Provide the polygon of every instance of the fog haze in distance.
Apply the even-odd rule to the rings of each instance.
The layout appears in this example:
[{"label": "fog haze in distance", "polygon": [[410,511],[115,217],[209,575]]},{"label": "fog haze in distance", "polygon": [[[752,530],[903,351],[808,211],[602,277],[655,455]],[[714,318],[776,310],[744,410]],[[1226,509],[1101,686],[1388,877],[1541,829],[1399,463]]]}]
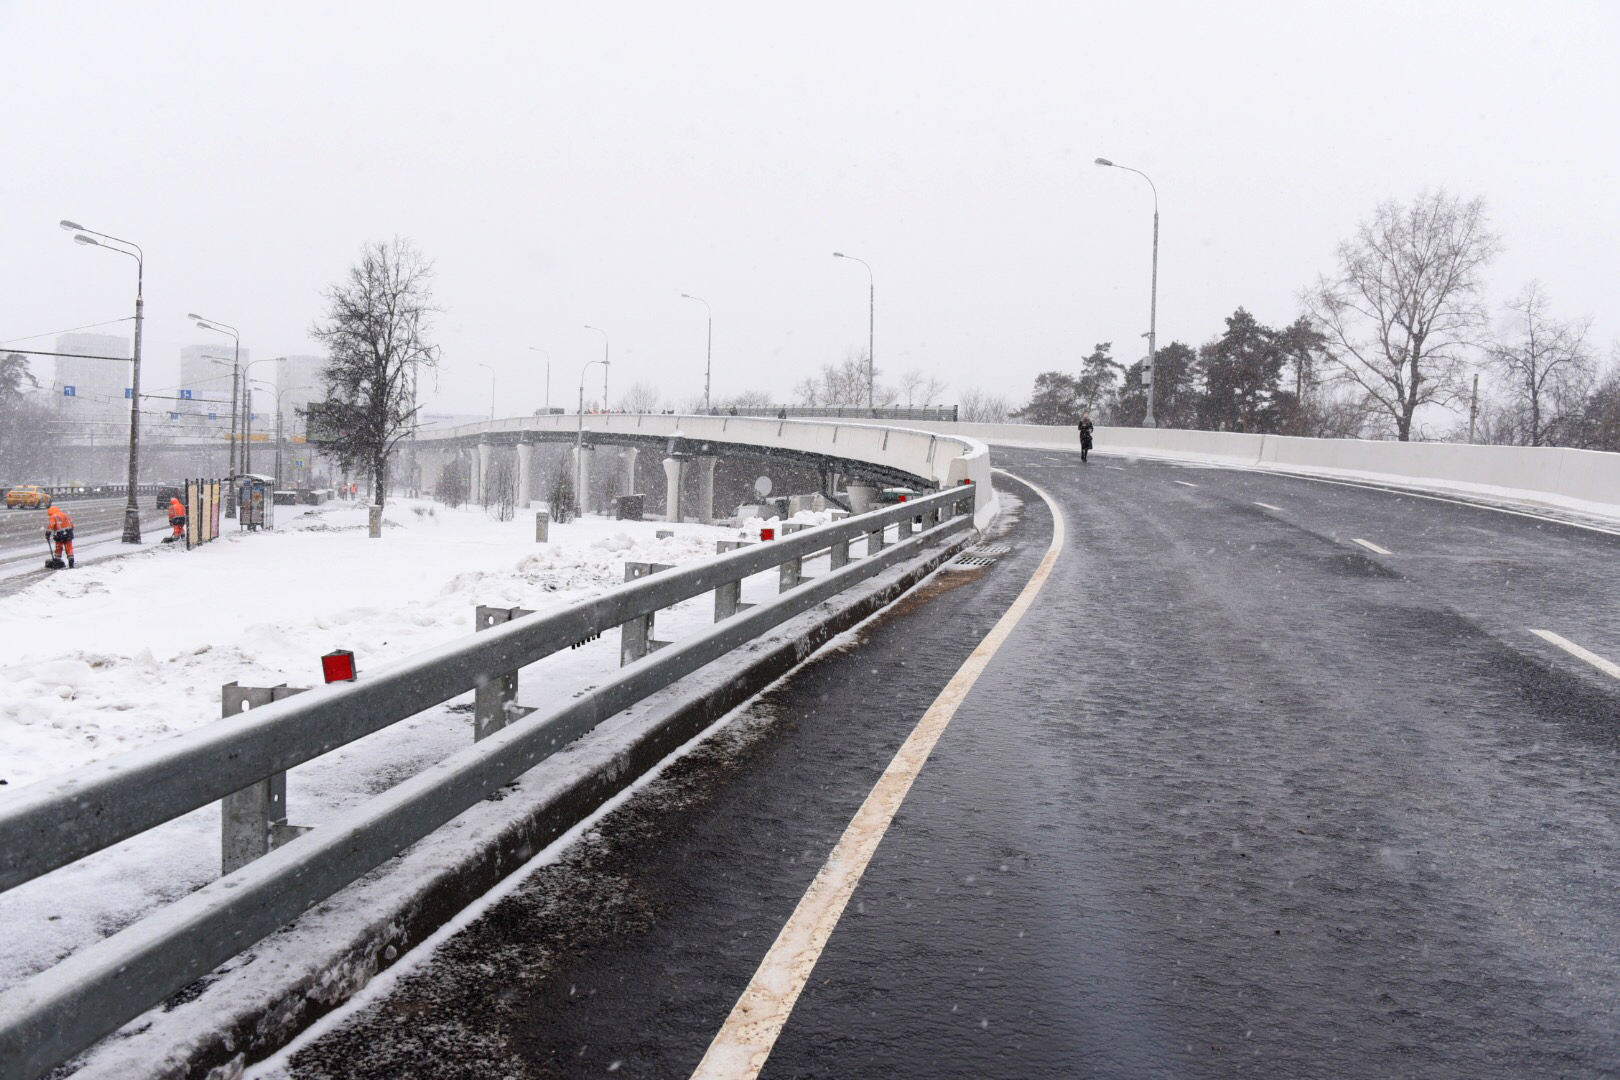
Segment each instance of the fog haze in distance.
[{"label": "fog haze in distance", "polygon": [[182,346],[207,339],[183,316],[196,310],[237,325],[256,358],[316,351],[307,336],[321,297],[370,239],[409,236],[436,264],[443,364],[429,391],[436,411],[487,412],[492,364],[501,414],[528,413],[542,403],[543,347],[553,359],[552,404],[573,402],[581,364],[602,355],[598,325],[611,335],[614,387],[655,381],[674,405],[702,394],[704,339],[702,296],[713,306],[715,396],[756,388],[784,400],[795,381],[867,342],[867,277],[834,249],[868,260],[876,274],[876,360],[886,377],[919,367],[948,381],[947,403],[974,386],[1023,400],[1037,371],[1075,368],[1099,340],[1128,362],[1146,352],[1152,195],[1139,177],[1091,164],[1100,155],[1153,176],[1163,212],[1158,342],[1208,340],[1239,304],[1274,326],[1295,317],[1297,290],[1332,267],[1334,249],[1379,202],[1436,187],[1486,199],[1507,248],[1488,273],[1493,305],[1539,277],[1563,316],[1590,314],[1603,347],[1620,334],[1616,117],[1620,112],[1620,7],[1612,3],[1036,3],[604,4],[464,5],[414,3],[180,5],[159,4],[0,4],[9,67],[0,119],[8,160],[0,176],[0,340],[48,350],[16,339],[129,315],[134,291],[129,261],[75,246],[56,224],[65,217],[145,247],[149,386],[173,370]]}]

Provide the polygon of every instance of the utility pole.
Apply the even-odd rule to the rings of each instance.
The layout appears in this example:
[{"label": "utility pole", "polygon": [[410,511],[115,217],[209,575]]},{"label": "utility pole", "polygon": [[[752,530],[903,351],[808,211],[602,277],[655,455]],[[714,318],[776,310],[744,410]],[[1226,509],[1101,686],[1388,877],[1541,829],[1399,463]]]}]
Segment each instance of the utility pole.
[{"label": "utility pole", "polygon": [[1473,379],[1470,413],[1469,432],[1469,444],[1475,444],[1476,427],[1478,408],[1479,374],[1475,372]]}]

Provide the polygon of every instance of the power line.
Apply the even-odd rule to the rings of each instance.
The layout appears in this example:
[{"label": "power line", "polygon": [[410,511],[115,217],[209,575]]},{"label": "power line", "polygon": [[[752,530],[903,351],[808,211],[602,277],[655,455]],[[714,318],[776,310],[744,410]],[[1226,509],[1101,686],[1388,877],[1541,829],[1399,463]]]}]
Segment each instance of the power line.
[{"label": "power line", "polygon": [[27,341],[50,336],[76,332],[82,330],[92,329],[97,327],[113,325],[123,322],[133,321],[133,315],[120,318],[68,329],[15,338],[5,342],[0,342],[0,348],[16,341]]}]

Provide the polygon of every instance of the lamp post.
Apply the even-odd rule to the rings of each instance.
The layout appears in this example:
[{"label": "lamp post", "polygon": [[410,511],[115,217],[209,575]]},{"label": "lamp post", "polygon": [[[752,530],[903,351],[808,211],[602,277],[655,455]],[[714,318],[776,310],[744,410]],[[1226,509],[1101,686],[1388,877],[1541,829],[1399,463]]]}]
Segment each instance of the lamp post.
[{"label": "lamp post", "polygon": [[491,372],[491,400],[490,419],[492,423],[495,417],[496,403],[496,374],[494,369],[491,365],[481,362],[476,365],[482,367]]},{"label": "lamp post", "polygon": [[590,366],[601,363],[604,367],[604,387],[606,383],[608,359],[588,361],[582,369],[579,388],[578,429],[576,441],[576,453],[574,495],[576,516],[580,515],[585,501],[582,496],[581,487],[584,403],[585,376]]},{"label": "lamp post", "polygon": [[237,512],[236,486],[234,478],[237,466],[237,426],[239,405],[240,361],[240,337],[237,329],[221,322],[205,318],[194,313],[188,313],[187,317],[193,319],[199,328],[228,334],[233,337],[235,347],[233,365],[232,408],[232,420],[229,471],[231,475],[227,481],[227,496],[226,517],[235,519]]},{"label": "lamp post", "polygon": [[74,241],[82,245],[99,247],[130,256],[137,261],[137,290],[131,383],[131,412],[127,477],[127,496],[121,542],[137,545],[141,543],[140,519],[136,493],[139,453],[140,371],[144,304],[143,292],[144,270],[144,255],[140,247],[132,242],[93,231],[67,219],[59,222],[61,228],[75,233]]},{"label": "lamp post", "polygon": [[253,365],[265,362],[278,362],[285,357],[274,357],[251,361],[245,365],[241,365],[244,409],[243,465],[242,470],[244,474],[251,472],[251,460],[252,440],[251,424],[253,417],[253,397],[248,373]]},{"label": "lamp post", "polygon": [[1149,183],[1154,202],[1151,293],[1150,306],[1150,329],[1148,333],[1149,349],[1148,367],[1147,406],[1143,427],[1155,428],[1154,409],[1154,389],[1153,380],[1156,352],[1156,293],[1159,227],[1159,213],[1156,186],[1147,174],[1131,167],[1117,165],[1109,159],[1099,157],[1094,160],[1097,166],[1118,168],[1137,174]]},{"label": "lamp post", "polygon": [[275,477],[277,490],[282,489],[282,463],[284,439],[282,427],[283,418],[282,405],[282,396],[288,392],[314,389],[308,386],[288,387],[278,389],[266,382],[255,380],[256,384],[271,391],[275,399],[277,420],[276,435],[276,454]]},{"label": "lamp post", "polygon": [[545,414],[549,416],[549,404],[550,370],[551,364],[549,353],[545,350],[535,347],[530,346],[528,351],[534,351],[542,353],[546,358],[545,401]]},{"label": "lamp post", "polygon": [[607,380],[610,361],[609,354],[609,344],[607,332],[597,327],[587,325],[583,328],[602,333],[604,338],[604,357],[602,362],[604,366],[604,387],[602,405],[603,412],[608,412]]},{"label": "lamp post", "polygon": [[711,396],[712,356],[712,310],[707,301],[693,295],[682,293],[681,297],[701,303],[705,306],[708,326],[706,354],[704,408],[705,415],[712,411]]},{"label": "lamp post", "polygon": [[874,346],[875,324],[875,279],[870,265],[862,259],[839,252],[834,252],[832,256],[858,262],[867,269],[869,276],[869,338],[868,361],[868,407],[870,411],[875,408],[875,363]]}]

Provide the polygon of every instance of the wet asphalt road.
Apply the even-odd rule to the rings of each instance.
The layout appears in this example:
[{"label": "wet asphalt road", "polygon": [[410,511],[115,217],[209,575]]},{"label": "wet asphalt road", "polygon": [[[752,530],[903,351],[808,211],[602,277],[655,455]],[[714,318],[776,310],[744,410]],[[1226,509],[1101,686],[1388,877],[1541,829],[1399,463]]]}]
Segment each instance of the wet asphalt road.
[{"label": "wet asphalt road", "polygon": [[[1050,582],[952,721],[868,869],[762,1074],[765,1078],[903,1076],[1599,1077],[1620,1071],[1620,907],[1612,901],[1620,855],[1620,681],[1529,634],[1544,629],[1620,661],[1620,537],[1411,496],[1260,474],[1033,451],[998,451],[999,463],[1043,486],[1062,506],[1070,536]],[[860,800],[927,704],[1028,579],[1051,534],[1045,507],[1032,499],[995,567],[944,576],[941,587],[870,629],[861,648],[819,659],[445,945],[387,995],[293,1058],[295,1077],[688,1076]]]}]

